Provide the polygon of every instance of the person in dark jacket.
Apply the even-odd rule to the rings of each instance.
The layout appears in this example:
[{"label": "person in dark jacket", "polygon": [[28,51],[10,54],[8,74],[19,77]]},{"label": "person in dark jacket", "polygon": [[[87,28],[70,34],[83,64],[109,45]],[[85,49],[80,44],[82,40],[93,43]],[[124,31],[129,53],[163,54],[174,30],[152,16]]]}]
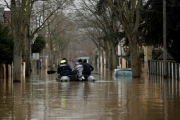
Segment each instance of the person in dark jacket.
[{"label": "person in dark jacket", "polygon": [[69,64],[67,63],[66,58],[63,58],[60,63],[60,65],[58,65],[58,70],[57,68],[58,73],[62,76],[66,76],[70,74],[70,70],[71,72],[72,70]]},{"label": "person in dark jacket", "polygon": [[85,77],[85,78],[91,74],[91,70],[92,71],[95,69],[92,67],[93,66],[88,63],[87,64],[87,60],[85,58],[82,64],[83,66],[83,74]]}]

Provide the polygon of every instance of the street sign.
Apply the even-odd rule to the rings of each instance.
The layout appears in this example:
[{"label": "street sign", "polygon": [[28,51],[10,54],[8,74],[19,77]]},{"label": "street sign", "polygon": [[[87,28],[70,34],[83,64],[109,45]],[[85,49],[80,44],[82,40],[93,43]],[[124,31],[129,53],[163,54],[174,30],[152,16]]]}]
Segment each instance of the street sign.
[{"label": "street sign", "polygon": [[39,60],[39,53],[33,53],[33,59],[35,60]]}]

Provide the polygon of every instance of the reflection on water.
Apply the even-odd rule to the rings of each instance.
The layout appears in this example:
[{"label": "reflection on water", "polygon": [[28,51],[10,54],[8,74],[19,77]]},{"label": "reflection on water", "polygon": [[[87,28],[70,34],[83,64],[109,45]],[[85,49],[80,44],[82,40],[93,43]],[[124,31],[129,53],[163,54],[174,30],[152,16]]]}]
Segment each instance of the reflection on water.
[{"label": "reflection on water", "polygon": [[46,70],[34,70],[32,75],[21,81],[21,83],[15,83],[11,84],[10,80],[0,80],[0,119],[29,120],[29,119],[42,120],[57,120],[62,119],[67,120],[71,119],[76,120],[83,119],[110,120],[176,120],[180,119],[180,100],[179,95],[180,91],[179,84],[180,84],[179,80],[175,80],[171,79],[165,80],[162,77],[144,74],[142,74],[140,78],[131,78],[113,77],[112,72],[101,68],[100,70],[96,69],[96,72],[100,72],[101,75],[93,75],[100,80],[93,82],[60,82],[55,80],[57,74],[46,75]]}]

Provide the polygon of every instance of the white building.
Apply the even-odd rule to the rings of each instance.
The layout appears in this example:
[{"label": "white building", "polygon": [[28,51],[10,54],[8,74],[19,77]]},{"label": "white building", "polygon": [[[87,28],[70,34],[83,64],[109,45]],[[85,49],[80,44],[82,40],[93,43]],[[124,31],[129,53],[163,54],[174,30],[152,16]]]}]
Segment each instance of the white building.
[{"label": "white building", "polygon": [[[119,43],[118,46],[118,51],[117,55],[119,59],[119,65],[118,63],[117,68],[128,68],[128,64],[129,64],[131,63],[127,60],[126,56],[126,52],[124,50],[123,46],[125,42],[125,41],[124,37]],[[121,60],[121,58],[122,58],[122,59]]]}]

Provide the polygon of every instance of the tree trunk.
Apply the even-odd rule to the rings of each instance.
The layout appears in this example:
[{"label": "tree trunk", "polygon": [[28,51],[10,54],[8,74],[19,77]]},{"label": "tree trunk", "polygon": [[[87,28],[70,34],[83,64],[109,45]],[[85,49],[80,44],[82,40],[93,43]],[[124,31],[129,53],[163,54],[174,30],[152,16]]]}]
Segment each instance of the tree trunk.
[{"label": "tree trunk", "polygon": [[108,53],[108,68],[110,71],[111,67],[111,47],[108,43],[108,51],[107,49]]},{"label": "tree trunk", "polygon": [[102,67],[104,67],[104,50],[102,49],[101,53],[102,51]]},{"label": "tree trunk", "polygon": [[[116,64],[116,50],[115,47],[112,47],[112,58],[113,58],[113,66],[112,66],[112,70],[116,69],[117,68],[117,64]],[[113,44],[113,43],[112,43]],[[112,46],[113,46],[113,45]]]},{"label": "tree trunk", "polygon": [[21,70],[22,56],[22,46],[21,48],[22,44],[22,40],[20,38],[20,34],[15,34],[14,41],[14,53],[13,57],[14,55],[13,60],[13,66],[14,64],[13,68],[14,66],[13,73],[13,81],[16,81],[21,82]]},{"label": "tree trunk", "polygon": [[116,52],[113,42],[109,43],[111,44],[109,53],[110,57],[110,64],[109,69],[112,70],[116,68],[117,67],[116,64]]},{"label": "tree trunk", "polygon": [[28,39],[26,43],[27,43],[26,56],[26,70],[25,75],[28,76],[30,75],[31,63],[30,62],[31,56],[30,52],[31,54],[31,39],[30,38],[26,38]]},{"label": "tree trunk", "polygon": [[101,66],[100,55],[101,50],[100,52],[100,46],[98,46],[98,50],[99,54],[98,55],[99,67]]},{"label": "tree trunk", "polygon": [[104,50],[107,52],[105,52],[106,56],[105,54],[106,58],[106,67],[108,70],[109,61],[109,57],[108,50]]},{"label": "tree trunk", "polygon": [[89,63],[92,64],[92,58],[93,54],[92,56],[93,53],[94,52],[90,53]]},{"label": "tree trunk", "polygon": [[113,59],[112,48],[111,46],[109,53],[110,57],[109,61],[110,60],[109,70],[112,70],[113,68]]},{"label": "tree trunk", "polygon": [[26,35],[25,37],[26,33],[26,25],[25,20],[26,22],[26,17],[27,17],[24,10],[27,8],[25,8],[26,6],[26,2],[28,1],[22,1],[22,5],[17,11],[16,7],[17,8],[15,0],[11,0],[11,9],[12,17],[11,15],[12,21],[12,26],[14,37],[14,53],[13,57],[14,55],[13,62],[14,67],[13,74],[13,80],[15,81],[19,81],[20,83],[21,79],[21,71],[22,55],[22,49],[25,50],[25,41]]},{"label": "tree trunk", "polygon": [[60,50],[58,60],[58,65],[60,63],[61,59],[61,52]]},{"label": "tree trunk", "polygon": [[15,54],[14,52],[13,66],[14,64],[13,68],[14,66],[13,73],[13,81],[15,81],[18,82],[16,81],[21,82],[21,65],[22,59],[21,61],[22,55],[20,52],[16,52]]},{"label": "tree trunk", "polygon": [[13,62],[13,81],[17,81],[20,82],[21,80],[21,63],[22,51],[20,45],[21,47],[20,32],[19,30],[18,32],[18,27],[16,23],[16,21],[18,17],[18,16],[16,12],[15,3],[16,2],[11,0],[11,7],[12,17],[11,15],[12,19],[12,31],[14,35],[14,47]]},{"label": "tree trunk", "polygon": [[106,41],[105,44],[105,51],[106,63],[106,69],[108,69],[109,61],[109,56],[108,45]]},{"label": "tree trunk", "polygon": [[61,57],[60,62],[63,58],[64,54],[63,55],[63,50],[61,48],[60,53],[61,53]]},{"label": "tree trunk", "polygon": [[56,50],[55,55],[55,62],[54,60],[55,64],[55,67],[57,67],[58,63],[58,52]]},{"label": "tree trunk", "polygon": [[95,65],[95,54],[93,50],[91,57],[92,55],[91,60],[91,64]]},{"label": "tree trunk", "polygon": [[53,53],[51,49],[50,52],[50,57],[51,55],[50,60],[50,67],[52,70],[53,66]]},{"label": "tree trunk", "polygon": [[56,67],[57,63],[56,61],[57,61],[55,52],[53,52],[53,65],[56,65],[52,67]]},{"label": "tree trunk", "polygon": [[166,35],[166,0],[163,0],[163,45],[164,49],[163,56],[163,67],[164,65],[163,70],[163,74],[165,75],[163,75],[165,79],[167,76],[167,42],[166,38],[167,40]]},{"label": "tree trunk", "polygon": [[98,61],[97,63],[98,54],[97,56],[95,53],[94,57],[95,55],[95,65],[97,66]]},{"label": "tree trunk", "polygon": [[139,77],[139,72],[138,57],[137,42],[137,33],[135,33],[137,32],[133,33],[133,38],[132,36],[133,41],[132,39],[133,43],[130,47],[131,57],[131,61],[132,75],[134,77]]}]

